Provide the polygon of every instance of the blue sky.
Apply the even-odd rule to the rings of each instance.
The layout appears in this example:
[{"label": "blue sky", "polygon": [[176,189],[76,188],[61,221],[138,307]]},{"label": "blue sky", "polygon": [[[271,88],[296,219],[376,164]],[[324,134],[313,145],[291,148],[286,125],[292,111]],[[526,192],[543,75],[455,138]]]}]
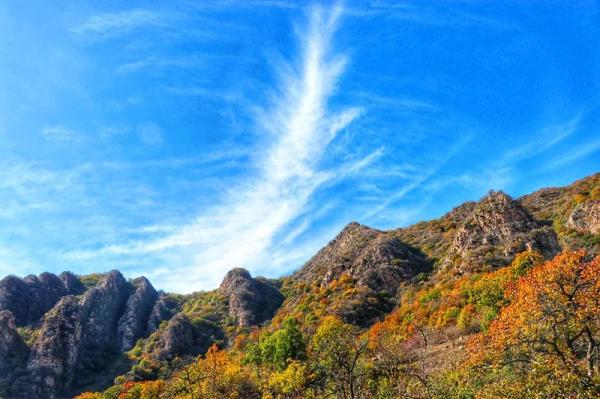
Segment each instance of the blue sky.
[{"label": "blue sky", "polygon": [[386,230],[439,216],[465,200],[477,200],[493,187],[518,196],[545,186],[563,185],[598,171],[600,148],[600,20],[598,1],[476,1],[389,1],[317,3],[272,0],[143,2],[137,1],[26,1],[0,1],[0,274],[71,270],[81,274],[118,268],[128,276],[147,275],[158,288],[182,292],[214,288],[228,269],[241,265],[253,273],[276,277],[296,269],[351,220]]}]

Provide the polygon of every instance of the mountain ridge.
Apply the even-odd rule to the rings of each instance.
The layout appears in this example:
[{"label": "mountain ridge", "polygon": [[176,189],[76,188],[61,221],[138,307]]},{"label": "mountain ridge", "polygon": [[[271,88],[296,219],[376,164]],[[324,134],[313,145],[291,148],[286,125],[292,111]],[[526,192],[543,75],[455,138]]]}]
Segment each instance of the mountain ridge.
[{"label": "mountain ridge", "polygon": [[315,321],[327,314],[338,316],[350,324],[366,328],[381,320],[400,304],[404,296],[416,287],[430,282],[459,279],[463,276],[503,267],[524,250],[537,251],[547,260],[563,249],[585,248],[592,253],[599,253],[600,242],[597,238],[600,196],[600,174],[595,174],[564,187],[542,189],[514,200],[503,192],[491,191],[479,201],[461,204],[439,218],[405,227],[384,231],[352,222],[293,274],[274,280],[252,276],[243,268],[231,269],[218,289],[185,295],[167,294],[156,290],[145,277],[127,281],[118,271],[80,277],[66,271],[59,276],[49,273],[24,277],[8,276],[0,281],[0,325],[4,327],[0,339],[0,392],[17,397],[60,399],[91,389],[102,389],[115,381],[154,379],[167,372],[174,361],[201,355],[214,343],[227,347],[235,344],[236,339],[264,327],[279,325],[287,316],[293,316],[310,332]]}]

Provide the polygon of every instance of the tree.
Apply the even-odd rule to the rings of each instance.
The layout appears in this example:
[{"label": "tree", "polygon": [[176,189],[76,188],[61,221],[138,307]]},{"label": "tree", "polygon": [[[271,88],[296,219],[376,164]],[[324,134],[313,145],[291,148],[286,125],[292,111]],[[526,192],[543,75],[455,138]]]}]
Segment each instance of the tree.
[{"label": "tree", "polygon": [[298,323],[294,317],[289,317],[284,320],[282,328],[265,337],[260,344],[251,344],[246,347],[244,362],[253,364],[269,366],[280,372],[286,369],[289,363],[295,360],[304,360],[306,357],[306,344]]},{"label": "tree", "polygon": [[371,383],[376,389],[377,397],[404,398],[431,398],[431,384],[429,372],[426,362],[426,354],[429,344],[429,330],[425,327],[414,325],[416,332],[408,339],[387,326],[380,324],[377,329],[371,331],[369,344],[370,354],[370,359],[374,368]]},{"label": "tree", "polygon": [[316,374],[320,377],[322,389],[328,393],[344,399],[354,399],[359,397],[366,384],[367,368],[364,357],[367,351],[368,339],[360,335],[357,327],[347,324],[337,317],[333,316],[327,316],[317,329],[313,337],[311,346]]},{"label": "tree", "polygon": [[207,352],[205,358],[201,359],[180,371],[166,390],[167,392],[165,397],[170,398],[210,399],[233,398],[257,398],[258,392],[237,360],[232,358],[228,353],[219,349],[216,345],[212,345]]},{"label": "tree", "polygon": [[597,397],[600,393],[600,256],[588,261],[583,251],[560,254],[552,260],[535,267],[509,287],[505,294],[510,304],[502,309],[498,318],[493,321],[487,334],[479,334],[470,343],[470,365],[472,370],[481,370],[475,374],[482,390],[482,397],[523,397],[532,392],[538,392],[539,397]]}]

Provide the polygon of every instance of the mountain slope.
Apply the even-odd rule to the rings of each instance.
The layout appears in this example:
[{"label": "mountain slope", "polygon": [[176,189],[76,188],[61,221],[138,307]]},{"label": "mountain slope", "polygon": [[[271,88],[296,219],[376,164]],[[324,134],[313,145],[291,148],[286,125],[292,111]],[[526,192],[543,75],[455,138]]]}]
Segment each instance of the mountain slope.
[{"label": "mountain slope", "polygon": [[118,272],[85,276],[66,273],[56,276],[49,273],[22,278],[7,276],[0,283],[0,397],[65,398],[84,390],[106,388],[118,375],[117,382],[150,380],[171,375],[216,343],[223,347],[231,347],[277,330],[290,315],[308,336],[312,336],[320,322],[330,316],[338,316],[346,322],[370,331],[380,331],[388,322],[408,335],[414,319],[426,324],[422,327],[435,331],[440,349],[449,338],[444,337],[457,327],[463,335],[488,326],[502,304],[502,287],[513,278],[512,270],[521,270],[531,263],[515,256],[523,250],[549,259],[562,249],[584,248],[591,255],[600,253],[599,225],[600,173],[566,187],[543,189],[515,200],[501,192],[491,192],[479,201],[461,204],[441,218],[390,231],[382,231],[352,222],[302,267],[290,276],[275,280],[253,277],[244,269],[231,269],[218,289],[181,296],[159,292],[143,277],[128,281]]}]

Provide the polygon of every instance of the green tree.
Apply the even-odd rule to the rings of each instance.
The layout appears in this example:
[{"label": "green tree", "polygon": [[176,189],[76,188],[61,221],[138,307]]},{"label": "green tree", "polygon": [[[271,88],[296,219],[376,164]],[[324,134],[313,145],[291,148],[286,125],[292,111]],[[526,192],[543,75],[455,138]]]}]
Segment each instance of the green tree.
[{"label": "green tree", "polygon": [[270,366],[280,372],[286,369],[290,362],[296,360],[304,360],[306,357],[306,344],[298,323],[295,318],[289,317],[284,320],[282,328],[269,335],[259,344],[249,344],[245,351],[245,362],[253,364]]},{"label": "green tree", "polygon": [[329,316],[324,319],[312,339],[312,351],[314,363],[313,367],[320,378],[322,387],[326,395],[334,395],[339,398],[348,399],[359,398],[366,385],[367,373],[367,366],[364,358],[367,351],[368,339],[359,335],[359,330],[354,326],[345,323],[337,317]]}]

